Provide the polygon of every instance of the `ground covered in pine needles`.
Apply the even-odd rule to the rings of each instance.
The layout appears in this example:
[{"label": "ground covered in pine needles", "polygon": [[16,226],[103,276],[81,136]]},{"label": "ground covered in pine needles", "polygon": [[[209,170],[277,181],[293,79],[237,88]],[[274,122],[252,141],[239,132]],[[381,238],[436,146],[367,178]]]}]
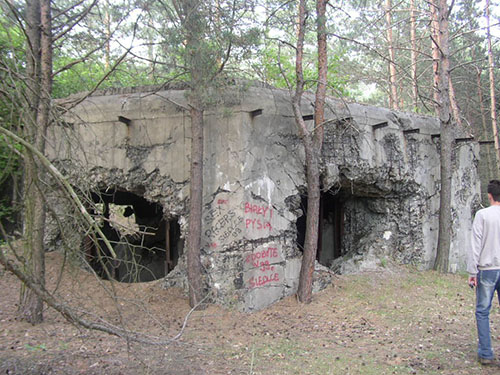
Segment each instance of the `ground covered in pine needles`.
[{"label": "ground covered in pine needles", "polygon": [[[82,317],[96,320],[105,319],[118,327],[124,327],[166,340],[182,333],[179,339],[163,345],[136,344],[125,339],[98,332],[86,330],[70,324],[53,309],[45,309],[45,323],[34,326],[18,320],[16,314],[20,285],[15,276],[0,270],[0,374],[40,375],[45,374],[104,374],[108,375],[157,374],[195,375],[202,374],[395,374],[499,374],[499,368],[482,367],[475,361],[476,339],[474,316],[474,292],[467,287],[465,275],[440,275],[434,272],[422,272],[406,267],[378,272],[336,277],[333,285],[315,295],[312,304],[300,305],[292,296],[263,311],[247,314],[215,306],[193,313],[182,331],[183,322],[190,309],[186,297],[178,289],[162,290],[157,282],[137,284],[121,284],[98,280],[90,273],[56,253],[49,253],[47,260],[47,277],[50,289],[79,311]],[[491,317],[494,348],[500,353],[500,310],[495,302]]]}]

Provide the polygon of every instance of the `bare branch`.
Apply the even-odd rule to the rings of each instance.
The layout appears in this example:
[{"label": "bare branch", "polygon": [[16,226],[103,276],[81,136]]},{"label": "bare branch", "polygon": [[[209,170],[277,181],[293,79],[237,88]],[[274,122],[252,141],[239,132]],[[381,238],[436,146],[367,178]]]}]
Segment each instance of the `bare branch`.
[{"label": "bare branch", "polygon": [[[60,313],[68,322],[81,326],[88,329],[99,331],[135,342],[157,346],[169,344],[179,339],[183,334],[189,319],[193,312],[208,298],[208,294],[195,306],[191,309],[185,317],[183,324],[178,334],[171,338],[165,339],[154,337],[138,332],[125,329],[112,324],[100,318],[100,322],[95,322],[84,319],[80,315],[92,315],[87,312],[78,311],[61,302],[43,286],[39,285],[32,277],[24,273],[13,261],[8,259],[2,250],[0,250],[0,263],[5,269],[13,274],[50,306]],[[0,232],[6,239],[6,233],[0,221]]]},{"label": "bare branch", "polygon": [[71,24],[67,25],[67,28],[57,35],[54,36],[53,39],[54,42],[58,40],[68,33],[86,17],[94,6],[96,5],[98,0],[94,0],[92,4],[83,11]]},{"label": "bare branch", "polygon": [[129,48],[115,63],[110,69],[99,81],[94,87],[93,89],[77,100],[71,102],[71,106],[66,108],[66,110],[69,110],[82,102],[89,97],[95,92],[96,92],[102,83],[114,72],[124,59],[127,55],[132,47]]}]

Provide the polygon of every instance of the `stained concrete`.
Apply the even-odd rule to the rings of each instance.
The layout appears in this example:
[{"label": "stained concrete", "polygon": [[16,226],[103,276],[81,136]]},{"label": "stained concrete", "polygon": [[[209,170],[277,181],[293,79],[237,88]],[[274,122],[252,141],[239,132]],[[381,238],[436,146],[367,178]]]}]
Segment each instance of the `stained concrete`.
[{"label": "stained concrete", "polygon": [[[297,220],[302,215],[301,196],[306,190],[304,173],[303,148],[297,134],[288,91],[249,85],[230,88],[217,98],[219,104],[205,112],[204,201],[202,240],[202,261],[206,285],[213,293],[215,302],[249,311],[260,309],[296,291],[302,253],[297,243]],[[438,229],[439,191],[439,122],[434,118],[392,111],[386,109],[328,99],[327,103],[322,174],[323,191],[338,197],[341,204],[341,256],[326,264],[329,268],[317,266],[315,288],[319,289],[328,283],[332,271],[345,273],[388,266],[392,262],[408,263],[428,269],[434,261]],[[55,126],[51,128],[49,154],[51,159],[85,189],[96,190],[108,187],[129,191],[161,205],[165,217],[178,219],[183,237],[187,237],[190,148],[190,119],[183,107],[187,106],[185,92],[181,89],[93,95],[76,106],[66,117],[67,127]],[[453,219],[450,267],[454,271],[464,269],[466,248],[473,211],[479,201],[479,184],[477,176],[478,147],[474,142],[465,141],[456,144],[453,179]],[[183,256],[177,266],[165,279],[165,285],[187,287]],[[303,102],[303,115],[313,114],[313,97],[307,93]],[[118,121],[119,115],[129,119],[129,124]]]}]

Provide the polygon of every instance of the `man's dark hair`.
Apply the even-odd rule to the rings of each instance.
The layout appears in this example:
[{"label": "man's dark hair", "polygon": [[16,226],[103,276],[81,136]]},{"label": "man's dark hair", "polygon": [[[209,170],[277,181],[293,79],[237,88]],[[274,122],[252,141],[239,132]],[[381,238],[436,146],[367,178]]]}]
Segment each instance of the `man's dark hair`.
[{"label": "man's dark hair", "polygon": [[491,180],[488,185],[487,190],[488,193],[491,194],[495,202],[500,202],[500,181],[498,180]]}]

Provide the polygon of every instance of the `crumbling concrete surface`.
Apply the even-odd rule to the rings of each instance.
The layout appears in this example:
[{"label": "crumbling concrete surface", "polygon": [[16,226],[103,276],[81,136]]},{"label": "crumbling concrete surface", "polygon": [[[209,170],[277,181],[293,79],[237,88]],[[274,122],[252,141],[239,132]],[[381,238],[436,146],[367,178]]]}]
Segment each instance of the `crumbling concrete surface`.
[{"label": "crumbling concrete surface", "polygon": [[[296,292],[301,262],[300,238],[304,229],[298,223],[305,210],[303,196],[306,192],[302,143],[297,135],[288,92],[256,86],[230,88],[218,97],[219,105],[205,112],[204,191],[202,262],[206,284],[213,293],[215,302],[250,311],[260,309]],[[439,200],[439,123],[433,118],[402,113],[329,99],[327,105],[322,177],[324,195],[321,255],[316,274],[315,289],[327,285],[332,272],[354,272],[388,266],[393,262],[410,263],[422,268],[432,266],[437,241]],[[85,100],[68,113],[65,127],[55,126],[50,131],[51,142],[50,157],[87,190],[96,191],[109,188],[131,192],[162,206],[165,219],[178,221],[182,238],[187,236],[189,181],[190,119],[184,109],[186,102],[184,90],[172,90],[95,95]],[[452,271],[463,269],[472,211],[479,199],[477,172],[477,147],[472,141],[456,142],[454,176],[452,246],[450,261]],[[177,265],[165,278],[165,285],[187,286],[182,255]],[[303,100],[303,115],[313,114],[312,97]]]}]

